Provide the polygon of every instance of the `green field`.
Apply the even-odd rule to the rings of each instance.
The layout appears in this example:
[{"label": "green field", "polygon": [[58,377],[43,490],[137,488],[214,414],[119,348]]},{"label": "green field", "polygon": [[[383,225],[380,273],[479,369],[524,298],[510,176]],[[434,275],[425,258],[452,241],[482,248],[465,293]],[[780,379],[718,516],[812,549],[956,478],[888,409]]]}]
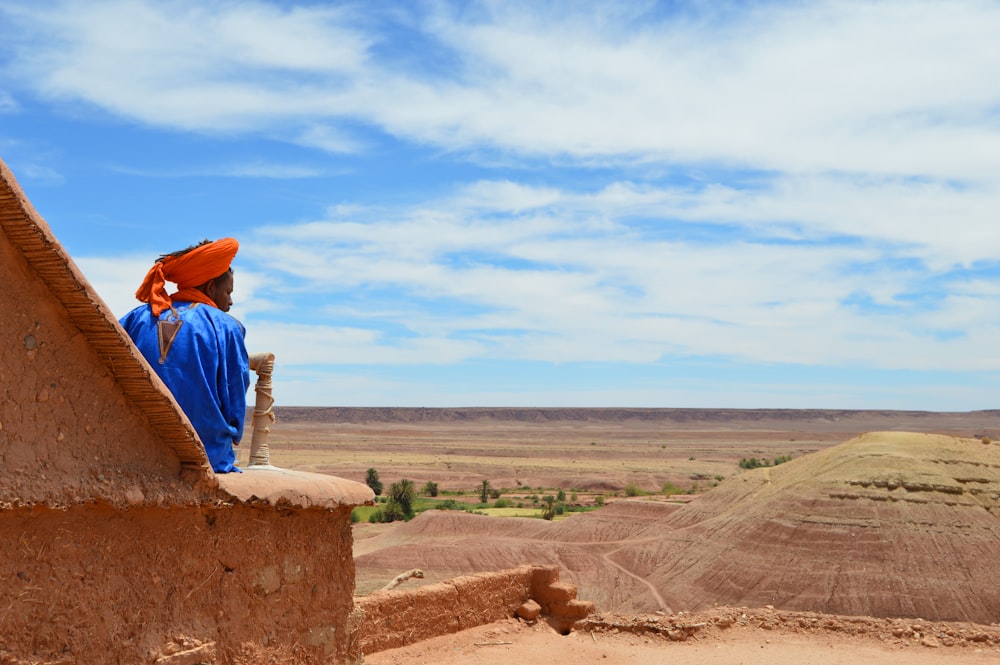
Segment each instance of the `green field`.
[{"label": "green field", "polygon": [[[466,503],[450,498],[443,499],[423,497],[418,497],[414,505],[414,513],[418,514],[427,510],[441,509],[446,510],[459,510],[492,516],[503,517],[517,517],[542,518],[543,514],[542,504],[519,507],[510,506],[504,507],[493,507],[489,504]],[[364,506],[356,507],[352,512],[352,521],[359,522],[369,522],[373,513],[382,509],[383,503],[378,503],[373,506]],[[579,512],[595,509],[597,506],[582,508],[578,507],[570,508],[565,508],[563,512],[555,516],[556,520],[563,519],[574,512]]]}]

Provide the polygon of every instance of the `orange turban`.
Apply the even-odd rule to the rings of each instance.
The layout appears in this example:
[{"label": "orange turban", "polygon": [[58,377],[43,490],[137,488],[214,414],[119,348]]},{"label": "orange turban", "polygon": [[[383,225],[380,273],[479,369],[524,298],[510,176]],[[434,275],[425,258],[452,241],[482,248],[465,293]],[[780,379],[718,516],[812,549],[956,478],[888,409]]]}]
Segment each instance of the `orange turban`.
[{"label": "orange turban", "polygon": [[141,285],[135,294],[138,301],[150,303],[154,315],[158,317],[161,312],[171,307],[173,300],[166,292],[165,281],[175,282],[181,291],[175,295],[193,296],[190,300],[207,303],[215,306],[213,302],[194,288],[222,275],[229,269],[239,247],[238,241],[232,238],[224,238],[213,242],[204,244],[177,256],[166,256],[155,263],[147,273]]}]

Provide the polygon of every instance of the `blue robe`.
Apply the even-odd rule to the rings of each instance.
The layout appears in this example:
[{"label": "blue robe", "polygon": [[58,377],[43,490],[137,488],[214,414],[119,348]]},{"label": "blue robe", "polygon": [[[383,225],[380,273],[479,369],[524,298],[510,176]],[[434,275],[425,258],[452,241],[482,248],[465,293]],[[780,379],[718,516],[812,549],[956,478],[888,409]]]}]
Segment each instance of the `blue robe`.
[{"label": "blue robe", "polygon": [[[225,312],[206,304],[179,302],[173,306],[183,323],[178,330],[162,363],[157,323],[148,304],[141,305],[124,316],[120,322],[139,350],[169,389],[201,439],[213,469],[222,473],[241,470],[235,465],[235,454],[233,447],[242,437],[246,415],[246,397],[250,382],[248,355],[245,344],[245,330],[240,322]],[[161,320],[173,317],[169,309],[160,314]]]}]

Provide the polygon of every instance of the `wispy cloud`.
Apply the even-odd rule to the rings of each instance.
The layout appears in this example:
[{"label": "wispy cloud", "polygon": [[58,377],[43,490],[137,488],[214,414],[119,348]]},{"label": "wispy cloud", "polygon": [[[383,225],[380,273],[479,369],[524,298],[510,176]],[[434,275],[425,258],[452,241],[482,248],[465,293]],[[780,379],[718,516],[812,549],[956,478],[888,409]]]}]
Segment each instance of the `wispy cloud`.
[{"label": "wispy cloud", "polygon": [[346,12],[333,8],[282,8],[263,3],[181,2],[163,3],[102,0],[85,5],[55,1],[27,5],[7,3],[2,7],[8,19],[21,30],[8,47],[15,51],[16,69],[43,94],[59,99],[80,99],[145,122],[181,128],[226,130],[256,128],[286,117],[313,116],[325,108],[335,112],[341,89],[362,68],[368,41],[362,33],[341,27]]},{"label": "wispy cloud", "polygon": [[24,161],[19,162],[19,171],[25,179],[31,182],[51,186],[61,185],[65,180],[65,176],[55,168],[46,164],[34,162],[29,159]]},{"label": "wispy cloud", "polygon": [[1000,67],[1000,52],[990,47],[1000,25],[1000,7],[989,3],[758,3],[714,12],[708,5],[693,5],[688,13],[666,16],[650,4],[645,13],[609,11],[608,5],[588,3],[558,3],[558,10],[546,10],[535,3],[477,3],[461,12],[446,5],[425,5],[419,15],[367,6],[279,8],[268,4],[176,1],[169,4],[105,0],[86,5],[54,1],[3,7],[23,36],[14,42],[12,70],[47,96],[83,100],[154,125],[221,131],[266,129],[291,122],[288,138],[338,152],[358,148],[347,127],[361,122],[395,136],[452,150],[494,149],[546,156],[630,156],[634,159],[716,163],[806,173],[830,170],[970,179],[987,177],[1000,166],[1000,142],[995,123],[996,87],[984,85]]},{"label": "wispy cloud", "polygon": [[[863,363],[875,367],[938,369],[989,365],[988,338],[999,329],[990,312],[997,294],[972,286],[962,299],[950,295],[966,280],[949,270],[939,271],[925,258],[939,259],[942,249],[928,247],[942,238],[891,230],[870,234],[838,230],[839,242],[827,242],[831,231],[820,222],[837,212],[794,209],[799,233],[793,242],[776,242],[755,203],[737,196],[725,218],[742,230],[725,228],[710,237],[687,238],[681,228],[674,237],[660,225],[650,227],[641,221],[655,212],[658,219],[720,218],[716,192],[678,197],[674,191],[639,191],[629,206],[619,187],[617,208],[592,203],[605,194],[546,190],[534,194],[519,190],[520,200],[538,204],[487,206],[489,190],[509,191],[510,182],[480,182],[473,187],[476,205],[469,205],[469,189],[434,209],[352,210],[342,218],[259,231],[245,251],[261,272],[274,276],[270,288],[299,290],[349,303],[359,311],[375,311],[360,325],[403,331],[418,339],[452,339],[463,358],[501,357],[568,362],[597,361],[653,362],[668,355],[697,356],[726,355],[756,362]],[[600,223],[590,223],[583,210],[600,210]],[[968,254],[961,250],[940,265],[953,265]],[[952,283],[928,287],[935,275]],[[785,226],[783,211],[769,211]],[[955,339],[954,330],[976,331]],[[876,311],[859,303],[883,303]],[[423,350],[413,347],[412,358],[420,358]],[[976,346],[984,355],[967,355]]]},{"label": "wispy cloud", "polygon": [[133,255],[132,256],[98,257],[74,256],[74,260],[114,314],[119,318],[139,304],[134,294],[156,257]]},{"label": "wispy cloud", "polygon": [[[241,239],[236,296],[252,342],[278,351],[299,384],[341,389],[363,370],[382,373],[365,381],[365,390],[395,395],[419,385],[443,400],[462,391],[406,373],[419,366],[449,367],[464,381],[482,367],[550,368],[593,363],[657,371],[709,359],[723,367],[712,381],[688,380],[684,390],[739,401],[731,368],[796,367],[792,379],[739,378],[746,391],[798,397],[810,371],[850,368],[865,379],[819,381],[811,394],[844,403],[870,379],[912,397],[885,373],[925,372],[924,398],[935,400],[933,381],[951,375],[958,400],[1000,365],[992,348],[1000,332],[994,313],[1000,300],[1000,123],[999,4],[977,0],[711,3],[527,2],[306,4],[129,0],[0,2],[0,20],[16,28],[0,46],[0,113],[31,103],[69,123],[84,115],[120,123],[153,146],[101,157],[109,177],[140,174],[144,196],[160,196],[157,178],[226,179],[184,189],[169,224],[192,208]],[[119,312],[132,305],[131,290],[148,267],[131,246],[116,252],[101,245],[81,262]],[[20,160],[25,179],[58,184],[87,170],[53,157]],[[589,399],[676,399],[677,388],[588,387]],[[127,223],[157,229],[156,211],[140,202]],[[515,390],[479,386],[480,399],[510,399]],[[162,136],[184,140],[168,159],[155,147]],[[519,393],[536,398],[527,379]]]},{"label": "wispy cloud", "polygon": [[134,167],[121,165],[110,165],[109,169],[118,173],[143,177],[162,178],[181,178],[202,177],[271,179],[283,180],[290,179],[315,178],[329,174],[322,169],[308,166],[257,161],[214,166],[202,164],[182,168],[166,169],[160,167],[155,169]]},{"label": "wispy cloud", "polygon": [[12,113],[19,110],[19,105],[13,96],[8,92],[0,90],[0,113]]}]

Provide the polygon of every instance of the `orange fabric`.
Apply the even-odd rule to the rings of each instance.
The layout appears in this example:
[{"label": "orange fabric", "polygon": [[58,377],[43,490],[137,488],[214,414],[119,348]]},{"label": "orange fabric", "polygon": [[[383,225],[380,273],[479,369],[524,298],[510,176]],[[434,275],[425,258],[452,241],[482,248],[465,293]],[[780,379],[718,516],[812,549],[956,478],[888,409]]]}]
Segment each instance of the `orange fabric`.
[{"label": "orange fabric", "polygon": [[[201,302],[215,306],[213,302],[194,288],[224,274],[230,267],[239,247],[239,242],[232,238],[225,238],[198,247],[180,256],[168,257],[156,262],[150,269],[135,294],[138,300],[150,303],[154,315],[159,316],[161,312],[171,307],[174,299]],[[176,283],[180,290],[172,296],[168,295],[164,284],[168,281]],[[200,294],[200,298],[194,294]]]},{"label": "orange fabric", "polygon": [[216,303],[203,292],[192,287],[190,288],[182,289],[170,295],[171,302],[191,302],[200,303],[212,306],[217,307]]}]

